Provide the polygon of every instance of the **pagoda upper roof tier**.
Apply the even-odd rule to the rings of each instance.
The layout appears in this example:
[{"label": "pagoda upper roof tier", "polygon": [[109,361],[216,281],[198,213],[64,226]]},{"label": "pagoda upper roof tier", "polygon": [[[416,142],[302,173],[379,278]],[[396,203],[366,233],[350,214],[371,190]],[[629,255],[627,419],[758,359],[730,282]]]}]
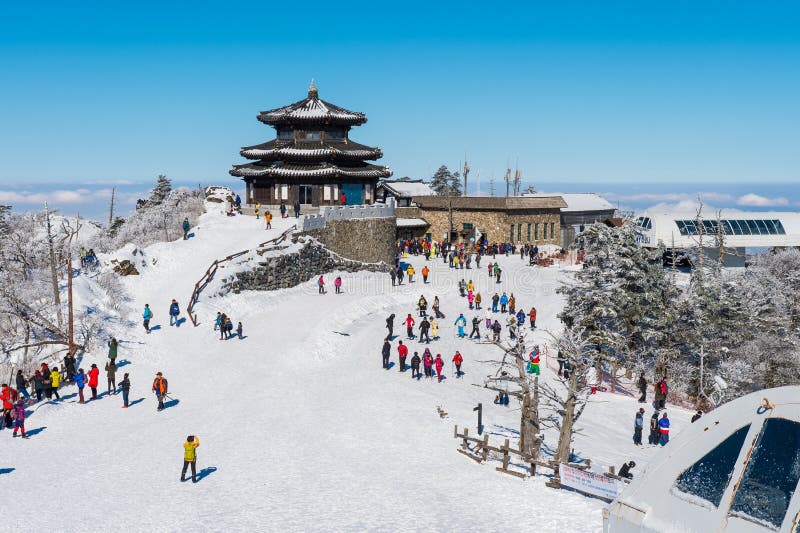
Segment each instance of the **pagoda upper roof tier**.
[{"label": "pagoda upper roof tier", "polygon": [[337,177],[358,178],[384,178],[393,175],[388,167],[363,163],[356,165],[338,165],[327,163],[305,165],[295,164],[277,161],[278,162],[259,162],[234,166],[229,172],[232,176],[247,177],[303,178],[316,177],[333,178]]},{"label": "pagoda upper roof tier", "polygon": [[289,105],[259,113],[258,120],[266,124],[274,126],[289,125],[320,124],[329,124],[351,126],[363,125],[367,120],[365,114],[348,110],[325,101],[319,98],[317,89],[312,81],[307,98]]},{"label": "pagoda upper roof tier", "polygon": [[266,159],[297,160],[307,161],[312,160],[375,160],[382,157],[381,149],[363,145],[349,140],[345,141],[322,142],[316,141],[285,141],[275,139],[258,145],[243,147],[240,152],[241,156],[251,160]]}]

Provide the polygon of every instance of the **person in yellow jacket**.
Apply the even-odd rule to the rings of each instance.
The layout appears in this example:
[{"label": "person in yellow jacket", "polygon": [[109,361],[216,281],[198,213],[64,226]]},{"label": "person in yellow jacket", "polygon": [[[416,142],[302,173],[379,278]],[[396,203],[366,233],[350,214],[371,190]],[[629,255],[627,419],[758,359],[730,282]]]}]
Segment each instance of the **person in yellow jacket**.
[{"label": "person in yellow jacket", "polygon": [[437,339],[439,336],[439,328],[438,321],[434,318],[430,320],[431,334],[433,339]]},{"label": "person in yellow jacket", "polygon": [[271,229],[271,225],[272,215],[271,213],[268,209],[265,213],[266,229]]},{"label": "person in yellow jacket", "polygon": [[199,438],[193,435],[189,435],[184,444],[184,460],[181,478],[181,482],[185,481],[185,475],[190,464],[191,466],[192,480],[195,484],[197,482],[196,471],[196,448],[200,446]]},{"label": "person in yellow jacket", "polygon": [[255,217],[257,220],[260,216],[261,203],[256,203],[254,210]]},{"label": "person in yellow jacket", "polygon": [[413,283],[413,276],[415,273],[413,266],[409,265],[407,269],[406,274],[407,274],[409,283]]},{"label": "person in yellow jacket", "polygon": [[467,288],[468,292],[474,292],[474,285],[472,280],[470,280],[467,285]]},{"label": "person in yellow jacket", "polygon": [[61,377],[60,371],[56,365],[50,372],[50,377],[52,393],[58,401],[60,397],[58,393],[58,389],[60,385]]}]

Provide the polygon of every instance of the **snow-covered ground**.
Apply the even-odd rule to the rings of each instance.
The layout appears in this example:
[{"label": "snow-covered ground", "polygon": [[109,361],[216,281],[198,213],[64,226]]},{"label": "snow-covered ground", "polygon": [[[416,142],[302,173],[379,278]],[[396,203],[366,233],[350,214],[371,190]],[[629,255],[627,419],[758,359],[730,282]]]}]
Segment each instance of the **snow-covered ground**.
[{"label": "snow-covered ground", "polygon": [[[494,471],[495,464],[478,465],[457,453],[452,425],[475,427],[474,405],[484,403],[484,425],[495,441],[514,436],[519,424],[519,410],[493,405],[494,393],[474,386],[495,370],[479,361],[497,356],[497,347],[456,338],[454,322],[459,312],[473,316],[455,287],[458,279],[471,276],[487,303],[495,290],[516,294],[517,308],[537,307],[539,320],[533,343],[547,343],[547,329],[556,330],[561,299],[554,292],[564,271],[557,268],[533,269],[517,257],[497,257],[504,271],[502,285],[491,283],[485,268],[453,271],[440,261],[430,262],[432,283],[424,286],[421,278],[394,288],[387,274],[343,273],[344,295],[318,295],[314,280],[289,290],[201,298],[196,308],[200,326],[170,327],[166,309],[175,297],[184,309],[195,284],[213,261],[274,237],[296,221],[276,218],[270,231],[252,217],[226,217],[212,211],[202,216],[191,240],[155,244],[145,249],[148,267],[122,281],[130,296],[130,314],[120,321],[90,277],[80,276],[75,284],[79,297],[108,318],[109,327],[120,340],[118,382],[126,371],[132,376],[131,409],[121,410],[121,394],[78,405],[72,387],[62,387],[63,401],[36,405],[26,423],[31,439],[11,439],[9,431],[0,432],[0,508],[5,530],[50,528],[62,531],[185,531],[497,530],[600,531],[602,502],[567,491],[546,488],[544,475],[523,481]],[[396,313],[395,333],[404,339],[401,318],[413,311],[420,294],[441,299],[440,339],[429,346],[447,362],[444,382],[411,380],[411,374],[380,368],[386,316]],[[638,473],[659,448],[635,448],[631,441],[636,398],[602,393],[592,398],[578,426],[583,431],[575,440],[576,455],[590,458],[597,471],[633,458]],[[184,438],[191,433],[199,436],[198,467],[204,474],[198,484],[179,483]],[[244,325],[244,338],[220,341],[212,320],[219,309]],[[159,414],[150,388],[156,371],[164,372],[176,402]],[[463,379],[455,379],[449,363],[456,349],[465,357]],[[140,317],[145,302],[153,308],[152,334],[144,334]],[[688,423],[689,412],[670,409],[675,434]],[[102,370],[105,350],[85,355],[80,365],[87,370],[94,361]],[[554,380],[553,369],[543,365],[543,380]],[[555,433],[546,433],[546,448],[555,447]],[[420,272],[423,258],[409,258]],[[412,340],[411,352],[425,349]],[[392,361],[396,363],[396,339],[392,344]],[[450,414],[440,419],[437,405]]]}]

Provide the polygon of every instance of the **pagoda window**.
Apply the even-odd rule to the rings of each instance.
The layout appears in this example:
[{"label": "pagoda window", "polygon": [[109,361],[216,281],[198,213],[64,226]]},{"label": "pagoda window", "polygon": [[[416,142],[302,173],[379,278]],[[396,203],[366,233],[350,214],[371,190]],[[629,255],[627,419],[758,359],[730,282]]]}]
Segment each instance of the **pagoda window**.
[{"label": "pagoda window", "polygon": [[278,139],[283,140],[292,140],[295,133],[291,130],[279,130],[278,133]]},{"label": "pagoda window", "polygon": [[319,141],[321,138],[321,132],[317,131],[305,131],[301,132],[300,139],[307,141]]},{"label": "pagoda window", "polygon": [[329,131],[325,134],[327,139],[337,141],[345,140],[346,136],[345,132],[341,131]]}]

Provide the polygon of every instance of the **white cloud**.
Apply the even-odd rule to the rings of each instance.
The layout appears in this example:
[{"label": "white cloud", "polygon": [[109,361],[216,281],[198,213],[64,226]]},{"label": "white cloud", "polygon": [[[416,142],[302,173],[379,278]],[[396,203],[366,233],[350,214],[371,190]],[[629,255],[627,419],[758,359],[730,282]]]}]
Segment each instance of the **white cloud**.
[{"label": "white cloud", "polygon": [[[71,190],[66,189],[41,192],[0,190],[0,203],[5,204],[18,205],[22,204],[31,205],[39,204],[43,205],[45,201],[55,206],[69,204],[84,204],[96,202],[109,202],[111,195],[111,189],[102,189],[92,190],[80,188]],[[130,203],[135,202],[136,198],[141,197],[141,192],[118,192],[116,194],[116,201],[124,203]]]},{"label": "white cloud", "polygon": [[737,198],[737,205],[755,207],[782,206],[790,205],[788,199],[782,197],[770,198],[751,193],[750,193]]},{"label": "white cloud", "polygon": [[697,202],[698,195],[704,203],[710,201],[723,203],[733,201],[734,197],[727,193],[709,192],[703,192],[699,193],[642,193],[632,194],[604,193],[601,195],[610,201],[626,203],[645,203],[649,202],[660,203],[668,203],[679,204],[685,202]]}]

